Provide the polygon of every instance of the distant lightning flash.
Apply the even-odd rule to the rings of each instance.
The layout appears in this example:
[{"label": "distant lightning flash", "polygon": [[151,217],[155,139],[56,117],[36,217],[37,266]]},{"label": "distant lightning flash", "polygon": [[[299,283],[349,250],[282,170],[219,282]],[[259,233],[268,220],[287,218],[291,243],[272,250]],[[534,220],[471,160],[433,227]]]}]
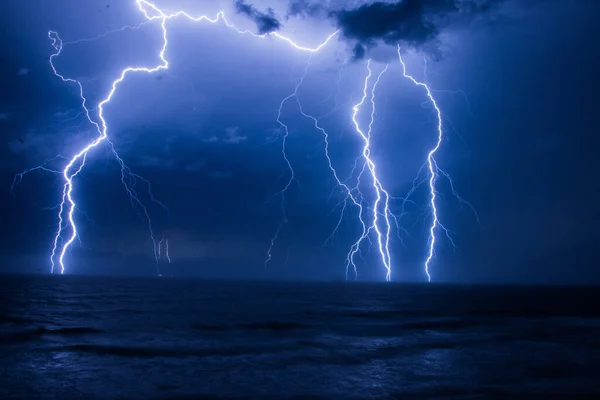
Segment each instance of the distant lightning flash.
[{"label": "distant lightning flash", "polygon": [[[119,85],[132,73],[140,72],[151,73],[168,69],[169,63],[165,56],[168,43],[167,36],[167,21],[180,16],[184,17],[195,22],[204,21],[215,23],[221,20],[228,27],[240,34],[246,34],[259,38],[274,37],[287,43],[297,50],[314,53],[318,51],[328,43],[339,31],[334,32],[322,43],[318,46],[313,48],[299,45],[291,39],[276,32],[256,34],[248,30],[241,30],[227,20],[223,11],[218,12],[215,18],[204,16],[194,17],[183,11],[168,13],[164,12],[148,0],[136,0],[137,7],[145,17],[147,21],[137,26],[132,27],[128,26],[105,33],[102,37],[109,33],[138,28],[147,23],[154,21],[159,21],[162,30],[163,42],[159,55],[161,63],[153,67],[128,67],[122,70],[119,76],[112,84],[108,95],[97,104],[98,116],[98,121],[92,118],[84,92],[83,86],[80,81],[66,77],[58,72],[54,64],[54,59],[61,54],[64,43],[56,32],[50,30],[48,34],[55,52],[50,56],[50,65],[54,74],[64,82],[75,84],[78,89],[82,107],[88,120],[96,129],[99,136],[80,150],[72,157],[61,172],[64,182],[61,201],[58,207],[58,226],[54,238],[50,256],[51,274],[58,263],[62,275],[65,271],[65,256],[72,244],[78,236],[77,226],[74,218],[76,203],[73,196],[74,184],[74,179],[82,170],[89,152],[104,142],[108,143],[121,168],[121,180],[133,204],[138,206],[146,218],[153,246],[153,252],[157,267],[157,274],[161,275],[158,269],[160,248],[154,236],[154,232],[148,209],[140,200],[135,190],[135,185],[138,179],[144,181],[148,186],[148,190],[152,201],[165,207],[152,196],[150,183],[138,175],[131,172],[117,152],[108,138],[108,125],[104,115],[104,108],[112,99],[116,92]],[[46,168],[46,162],[40,166],[26,170],[15,177],[15,182],[19,183],[25,174],[34,171],[59,172]],[[98,39],[93,38],[70,42],[75,43]],[[168,250],[168,240],[166,244]]]},{"label": "distant lightning flash", "polygon": [[167,237],[165,244],[165,255],[167,259],[168,263],[171,263],[171,260],[169,250],[169,240]]},{"label": "distant lightning flash", "polygon": [[162,257],[162,252],[163,242],[165,245],[165,251],[164,255],[170,265],[171,261],[171,260],[169,252],[169,239],[165,237],[164,237],[159,241],[158,246],[158,251],[157,249],[159,261]]}]

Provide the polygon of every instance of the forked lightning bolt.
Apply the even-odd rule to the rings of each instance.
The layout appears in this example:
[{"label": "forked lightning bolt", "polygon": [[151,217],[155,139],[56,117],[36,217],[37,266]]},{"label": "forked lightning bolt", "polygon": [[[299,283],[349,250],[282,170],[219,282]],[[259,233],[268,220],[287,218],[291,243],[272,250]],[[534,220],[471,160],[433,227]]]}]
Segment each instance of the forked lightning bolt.
[{"label": "forked lightning bolt", "polygon": [[291,163],[287,155],[286,150],[287,140],[289,136],[289,128],[281,119],[284,105],[289,100],[298,96],[298,91],[304,80],[307,74],[311,59],[309,58],[304,69],[303,75],[301,76],[296,85],[293,92],[282,100],[278,109],[276,121],[283,130],[282,143],[282,155],[290,174],[289,178],[282,190],[276,194],[281,197],[282,219],[276,230],[274,235],[271,240],[264,263],[266,267],[272,258],[272,251],[284,225],[288,222],[285,204],[285,194],[295,180],[295,173]]},{"label": "forked lightning bolt", "polygon": [[[367,238],[370,233],[374,230],[376,234],[378,249],[384,266],[386,270],[386,279],[388,282],[391,278],[391,257],[389,248],[391,228],[390,219],[391,212],[389,206],[390,194],[384,188],[377,174],[376,167],[371,155],[371,135],[376,112],[375,95],[376,90],[381,78],[388,68],[388,65],[381,71],[371,89],[370,98],[371,108],[370,121],[366,133],[358,121],[358,115],[367,98],[367,94],[370,80],[372,76],[371,64],[371,60],[367,60],[367,67],[368,73],[364,81],[363,94],[360,102],[353,107],[352,120],[356,131],[364,142],[362,154],[363,159],[363,166],[358,179],[357,188],[360,184],[360,179],[365,171],[365,167],[370,172],[372,183],[376,199],[372,208],[372,224],[367,227],[362,218],[363,206],[360,209],[363,231],[360,237],[353,245],[348,255],[347,264],[352,266],[356,272],[356,268],[354,258],[359,251],[363,241]],[[383,231],[380,226],[379,219],[381,215],[383,218]]]},{"label": "forked lightning bolt", "polygon": [[[329,134],[319,123],[317,118],[306,113],[303,108],[297,95],[298,88],[303,83],[301,79],[293,94],[283,101],[295,96],[301,114],[312,121],[316,129],[323,134],[325,146],[325,155],[330,169],[337,184],[344,196],[340,218],[333,232],[326,240],[330,239],[338,229],[344,216],[349,201],[357,207],[359,220],[361,224],[362,231],[356,242],[351,246],[346,259],[346,280],[351,266],[356,279],[358,274],[355,257],[360,250],[364,240],[369,240],[370,233],[375,232],[377,239],[378,250],[383,264],[386,270],[386,281],[391,279],[390,235],[391,231],[390,217],[393,217],[389,205],[390,195],[384,188],[377,174],[375,163],[371,156],[371,147],[370,140],[376,113],[375,92],[383,75],[388,69],[387,65],[379,74],[371,87],[370,97],[368,91],[372,75],[370,59],[367,63],[368,74],[364,82],[362,97],[359,103],[352,108],[352,123],[363,144],[361,155],[356,160],[350,178],[342,181],[332,162],[329,152]],[[376,199],[372,207],[369,211],[370,216],[365,215],[365,209],[370,209],[364,204],[364,196],[360,189],[362,176],[368,170]],[[371,105],[370,121],[366,132],[362,129],[358,120],[358,115],[367,99],[369,96]],[[352,176],[356,170],[358,164],[362,164],[362,168],[356,180],[356,184],[351,187],[346,183]]]},{"label": "forked lightning bolt", "polygon": [[[167,21],[180,17],[196,22],[204,21],[213,24],[221,22],[239,34],[260,38],[272,37],[288,44],[297,50],[316,54],[339,33],[335,31],[316,47],[306,47],[277,32],[258,34],[238,28],[227,20],[223,11],[219,11],[214,18],[203,15],[194,17],[184,11],[165,12],[148,0],[135,0],[137,7],[147,20],[138,26],[127,26],[90,39],[80,39],[64,44],[56,32],[50,31],[48,35],[55,50],[50,57],[50,65],[55,75],[63,81],[73,84],[78,88],[82,110],[89,122],[96,128],[98,136],[70,158],[61,171],[48,167],[50,160],[37,167],[28,169],[16,175],[11,190],[20,183],[26,173],[37,171],[43,171],[61,174],[64,181],[61,200],[58,206],[58,224],[50,256],[51,273],[58,264],[61,274],[65,272],[65,257],[78,235],[74,214],[77,208],[73,194],[74,180],[84,167],[89,151],[106,142],[121,167],[121,181],[129,196],[133,206],[140,210],[148,225],[158,275],[160,275],[159,264],[163,254],[170,263],[169,240],[164,236],[158,243],[155,239],[154,229],[148,208],[140,199],[136,190],[137,181],[142,181],[147,187],[149,199],[166,210],[165,206],[154,197],[150,182],[130,170],[116,151],[108,137],[109,129],[105,114],[105,108],[114,97],[120,84],[132,73],[144,72],[149,74],[169,68],[169,63],[165,56],[168,44],[167,35]],[[355,160],[353,169],[349,178],[342,180],[332,163],[329,153],[329,134],[319,125],[319,120],[305,112],[298,97],[298,92],[307,74],[313,54],[307,60],[304,73],[296,84],[293,92],[281,101],[276,120],[283,132],[282,145],[282,154],[289,172],[289,180],[277,195],[281,195],[282,219],[268,248],[265,265],[271,260],[273,247],[287,221],[285,206],[285,194],[295,180],[295,173],[285,151],[290,130],[282,120],[283,108],[287,101],[295,99],[301,114],[313,121],[315,128],[323,134],[325,142],[325,153],[329,168],[344,196],[342,212],[334,231],[338,229],[348,204],[356,206],[362,230],[357,240],[352,244],[346,258],[346,278],[351,267],[357,277],[356,255],[361,256],[361,248],[365,240],[372,245],[371,234],[376,239],[375,243],[382,263],[386,271],[386,280],[391,280],[392,264],[390,248],[390,237],[393,221],[397,230],[401,230],[397,217],[390,211],[390,200],[394,199],[384,187],[377,173],[377,168],[372,155],[371,140],[376,112],[376,90],[382,77],[388,69],[387,64],[373,81],[373,73],[370,60],[366,62],[367,71],[360,101],[352,107],[351,120],[355,131],[362,143],[361,155]],[[91,115],[81,82],[64,76],[57,71],[54,61],[61,53],[65,44],[95,40],[110,33],[137,28],[153,22],[159,22],[162,33],[162,45],[158,54],[161,63],[150,67],[138,67],[130,66],[122,70],[117,79],[113,81],[107,96],[96,105],[97,119]],[[430,228],[427,255],[424,266],[427,277],[431,281],[430,267],[434,257],[438,230],[443,230],[451,241],[450,233],[440,222],[437,201],[436,182],[441,175],[449,179],[452,192],[460,201],[465,202],[456,192],[448,174],[439,168],[435,158],[443,139],[442,114],[428,85],[417,80],[408,74],[398,44],[398,55],[403,71],[403,76],[424,89],[436,113],[437,119],[437,140],[434,147],[429,150],[424,168],[428,170],[428,178],[418,183],[419,174],[412,189],[402,205],[421,183],[428,181],[432,219]],[[370,103],[370,118],[366,130],[358,120],[366,102]],[[366,180],[371,187],[375,200],[369,205],[361,188]],[[348,180],[356,180],[350,185]]]},{"label": "forked lightning bolt", "polygon": [[[73,156],[62,171],[64,182],[62,198],[59,208],[58,219],[59,221],[50,256],[51,272],[53,272],[57,261],[62,275],[65,269],[64,257],[77,236],[77,229],[74,218],[74,213],[76,209],[76,204],[73,198],[73,180],[83,169],[89,151],[105,141],[108,143],[121,168],[121,180],[131,200],[132,204],[137,206],[142,210],[147,222],[153,246],[154,257],[157,264],[157,273],[161,274],[158,270],[158,258],[152,223],[147,207],[141,202],[135,189],[137,178],[148,184],[151,199],[163,207],[162,203],[155,200],[151,192],[150,183],[140,176],[133,173],[124,163],[109,140],[107,134],[108,126],[104,116],[104,106],[109,103],[115,92],[118,84],[122,82],[128,72],[148,69],[142,68],[128,68],[121,72],[121,77],[112,83],[112,88],[107,97],[98,104],[98,114],[99,122],[93,119],[89,110],[82,85],[79,81],[65,77],[56,70],[53,59],[61,54],[63,47],[62,41],[56,32],[50,31],[48,35],[56,52],[50,56],[50,65],[55,75],[65,82],[77,84],[81,101],[81,105],[89,122],[96,128],[99,136]],[[70,232],[64,233],[68,226]],[[65,240],[63,234],[69,235]]]},{"label": "forked lightning bolt", "polygon": [[[261,34],[256,34],[248,30],[241,30],[227,20],[223,11],[218,12],[214,19],[204,15],[194,17],[183,11],[168,13],[164,12],[151,2],[144,0],[136,0],[137,7],[147,20],[144,24],[154,21],[160,22],[162,32],[163,42],[159,55],[161,63],[152,67],[128,67],[121,71],[120,75],[112,84],[108,94],[97,106],[99,122],[93,118],[87,104],[83,86],[79,81],[64,76],[58,72],[54,65],[54,59],[61,54],[63,43],[57,33],[51,30],[48,35],[56,52],[50,56],[50,65],[55,75],[65,82],[75,84],[78,89],[82,107],[89,122],[97,129],[98,137],[84,147],[72,157],[61,172],[64,182],[61,201],[58,207],[58,226],[54,239],[50,256],[51,272],[53,274],[56,264],[60,265],[60,274],[65,272],[65,256],[72,244],[78,236],[74,215],[76,204],[73,197],[74,179],[82,170],[89,152],[104,142],[108,143],[112,152],[121,166],[121,179],[130,197],[132,203],[140,207],[147,221],[153,246],[153,252],[159,276],[158,264],[160,248],[155,240],[152,223],[147,208],[140,200],[135,190],[135,183],[137,179],[143,179],[139,175],[133,174],[118,155],[108,137],[108,125],[104,115],[104,107],[111,101],[119,86],[129,74],[139,72],[151,73],[168,69],[169,63],[165,56],[168,43],[167,36],[167,21],[180,16],[196,22],[203,21],[214,23],[221,21],[228,27],[240,34],[246,34],[259,38],[264,38],[272,36],[289,44],[299,51],[317,52],[329,42],[338,32],[334,32],[321,44],[314,48],[307,47],[297,44],[291,39],[276,32]],[[17,175],[15,182],[19,183],[24,174],[37,170],[56,171],[46,168],[46,162],[40,166],[26,170],[22,173]],[[158,203],[151,193],[150,182],[143,180],[148,184],[151,200]],[[125,27],[115,31],[138,28],[140,25],[133,27]],[[81,41],[70,42],[76,43]]]},{"label": "forked lightning bolt", "polygon": [[[467,204],[474,213],[479,223],[479,217],[471,204],[462,199],[455,189],[453,182],[448,174],[439,167],[436,161],[435,156],[441,146],[444,136],[442,113],[432,93],[431,89],[426,83],[418,81],[412,76],[407,73],[407,69],[401,54],[401,49],[398,43],[397,48],[398,57],[402,68],[403,76],[411,81],[416,85],[425,89],[427,96],[435,111],[437,120],[437,138],[434,147],[429,150],[426,161],[426,167],[429,173],[428,182],[430,198],[429,202],[429,206],[431,210],[432,220],[429,229],[428,248],[426,258],[424,264],[424,268],[428,281],[431,281],[430,267],[435,255],[435,248],[437,239],[436,234],[439,229],[443,231],[449,240],[453,247],[456,247],[450,235],[450,232],[440,221],[437,203],[437,194],[436,183],[440,175],[446,177],[450,183],[452,194],[462,203]],[[406,198],[408,198],[423,181],[417,183],[418,178],[423,168],[421,168],[413,184],[413,187]]]}]

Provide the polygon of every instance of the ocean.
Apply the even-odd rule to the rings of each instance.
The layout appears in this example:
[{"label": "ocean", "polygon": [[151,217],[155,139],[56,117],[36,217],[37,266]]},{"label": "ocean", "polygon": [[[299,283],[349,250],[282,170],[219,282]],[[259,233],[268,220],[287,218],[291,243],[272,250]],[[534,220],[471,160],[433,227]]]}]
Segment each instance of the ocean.
[{"label": "ocean", "polygon": [[0,283],[0,399],[87,399],[405,399],[560,399],[600,398],[600,290],[595,287],[507,286],[478,286],[410,284],[238,282],[169,279],[56,276],[2,276]]}]

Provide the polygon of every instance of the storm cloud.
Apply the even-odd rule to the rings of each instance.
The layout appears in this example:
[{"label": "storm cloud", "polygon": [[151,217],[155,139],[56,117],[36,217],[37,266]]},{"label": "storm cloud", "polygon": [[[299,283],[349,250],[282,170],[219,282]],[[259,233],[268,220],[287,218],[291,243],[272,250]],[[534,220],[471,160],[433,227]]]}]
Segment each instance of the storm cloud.
[{"label": "storm cloud", "polygon": [[243,0],[235,0],[234,5],[237,13],[245,15],[254,21],[257,25],[259,34],[265,34],[279,30],[282,26],[271,8],[269,8],[264,12],[257,10],[253,5],[248,3]]},{"label": "storm cloud", "polygon": [[327,16],[327,10],[321,1],[316,2],[307,0],[290,0],[287,13],[285,18],[296,17],[305,17],[303,18],[322,16]]},{"label": "storm cloud", "polygon": [[495,15],[497,11],[507,0],[401,0],[394,2],[388,2],[378,1],[365,4],[353,9],[325,10],[322,4],[306,0],[291,0],[288,9],[288,17],[319,18],[325,15],[332,19],[341,32],[343,37],[350,42],[355,60],[364,57],[366,48],[373,47],[380,41],[393,45],[399,43],[405,46],[422,49],[429,49],[436,48],[440,33],[449,28],[468,25],[487,16]]},{"label": "storm cloud", "polygon": [[359,45],[354,47],[355,58],[359,58],[365,52],[359,49],[363,46],[371,46],[378,40],[391,44],[401,43],[413,47],[423,47],[436,41],[442,31],[446,28],[470,23],[479,17],[493,13],[505,0],[402,0],[394,3],[376,2],[364,5],[352,10],[335,11],[330,14],[342,32],[343,36],[347,39],[356,41]]}]

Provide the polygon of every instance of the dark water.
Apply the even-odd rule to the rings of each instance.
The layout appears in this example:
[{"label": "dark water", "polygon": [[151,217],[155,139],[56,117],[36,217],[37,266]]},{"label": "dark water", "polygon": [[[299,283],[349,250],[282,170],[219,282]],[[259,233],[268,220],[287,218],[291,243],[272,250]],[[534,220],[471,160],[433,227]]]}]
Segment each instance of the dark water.
[{"label": "dark water", "polygon": [[486,398],[569,399],[600,394],[600,291],[593,287],[477,287],[432,285],[245,283],[187,281],[177,280],[70,277],[1,277],[0,310],[0,399],[190,399],[213,398],[300,399],[407,399],[412,398],[457,399]]}]

